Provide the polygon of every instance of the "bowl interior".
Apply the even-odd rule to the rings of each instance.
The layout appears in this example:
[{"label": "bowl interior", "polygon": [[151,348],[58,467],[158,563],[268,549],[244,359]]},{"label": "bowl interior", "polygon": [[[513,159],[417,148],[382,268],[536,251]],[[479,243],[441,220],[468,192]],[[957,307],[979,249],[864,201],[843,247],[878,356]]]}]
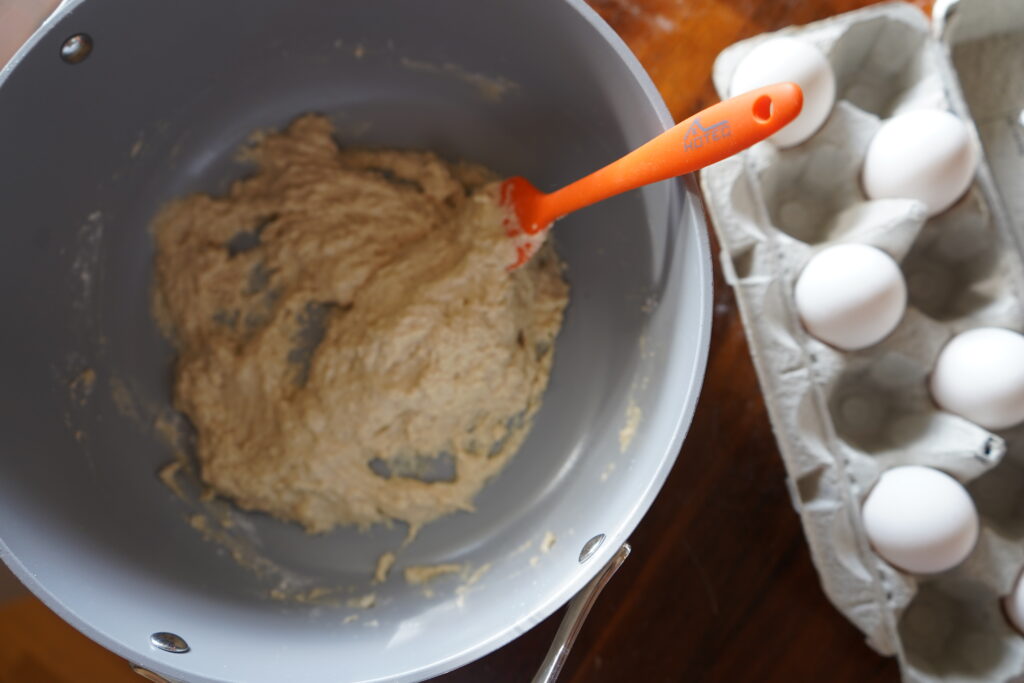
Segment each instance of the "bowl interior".
[{"label": "bowl interior", "polygon": [[[81,2],[47,28],[0,85],[0,205],[5,206],[6,228],[0,232],[5,315],[11,332],[0,339],[7,377],[0,392],[0,553],[29,586],[77,627],[122,655],[170,675],[193,681],[289,681],[415,679],[459,665],[504,643],[546,616],[587,581],[635,525],[671,467],[695,403],[708,335],[710,275],[700,213],[689,181],[666,182],[604,202],[563,220],[554,233],[573,290],[545,403],[522,450],[477,499],[478,511],[434,522],[398,552],[397,566],[460,562],[479,579],[451,576],[432,585],[432,596],[394,576],[381,586],[369,582],[378,555],[401,547],[405,529],[340,530],[316,538],[266,516],[238,513],[229,535],[261,558],[261,572],[239,566],[223,544],[207,541],[185,521],[203,505],[171,494],[155,474],[173,455],[151,424],[168,404],[171,351],[150,317],[151,216],[165,200],[193,191],[220,192],[249,169],[234,154],[253,129],[281,126],[303,111],[322,111],[335,121],[341,143],[429,149],[527,177],[549,190],[599,167],[660,132],[670,121],[649,81],[623,46],[582,2],[481,3],[455,0],[371,2],[250,2],[243,5],[187,0],[162,4]],[[57,58],[65,37],[88,32],[95,43],[90,58],[74,66]],[[155,631],[178,632],[193,648],[187,655],[166,654],[148,646]],[[267,598],[275,586],[292,595],[323,587],[344,600],[281,601]],[[579,562],[580,547],[598,533],[608,537],[592,559]],[[88,397],[73,380],[88,368],[97,375]],[[368,610],[343,604],[373,592],[377,604]],[[637,431],[627,445],[620,435],[632,421]],[[539,546],[549,531],[557,541],[546,553]]]}]

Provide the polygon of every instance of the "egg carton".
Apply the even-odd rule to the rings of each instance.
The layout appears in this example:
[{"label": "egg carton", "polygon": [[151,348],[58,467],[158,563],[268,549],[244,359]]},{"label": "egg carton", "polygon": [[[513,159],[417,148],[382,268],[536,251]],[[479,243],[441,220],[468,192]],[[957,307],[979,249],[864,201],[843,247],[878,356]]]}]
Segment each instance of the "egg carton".
[{"label": "egg carton", "polygon": [[[781,34],[814,44],[827,58],[836,76],[836,104],[821,130],[802,144],[783,150],[769,141],[703,171],[700,179],[721,248],[720,258],[726,281],[733,287],[787,474],[789,487],[827,596],[880,653],[897,656],[905,681],[1009,681],[1024,673],[1024,639],[1005,620],[1000,603],[1024,565],[1024,427],[996,434],[934,406],[926,382],[938,353],[953,334],[982,325],[1024,329],[1024,258],[986,160],[982,159],[970,189],[951,209],[929,219],[921,203],[907,199],[867,200],[858,180],[869,141],[887,117],[920,108],[947,109],[970,123],[970,115],[944,45],[933,35],[929,19],[911,4],[882,4],[730,45],[716,60],[713,76],[718,93],[725,98],[735,65],[760,42]],[[981,514],[979,541],[968,559],[956,568],[936,575],[913,575],[892,567],[872,551],[861,524],[860,506],[881,472],[893,466],[929,465],[953,475],[967,486]],[[860,351],[841,352],[807,335],[800,322],[793,301],[794,281],[811,256],[825,247],[846,242],[866,243],[884,250],[900,263],[908,286],[908,310],[896,330],[879,344]]]}]

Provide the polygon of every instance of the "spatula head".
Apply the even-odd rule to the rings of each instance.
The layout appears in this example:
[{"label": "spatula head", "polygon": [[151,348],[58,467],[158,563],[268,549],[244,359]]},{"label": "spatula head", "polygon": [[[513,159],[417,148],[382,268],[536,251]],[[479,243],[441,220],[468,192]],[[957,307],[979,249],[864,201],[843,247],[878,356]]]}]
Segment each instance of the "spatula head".
[{"label": "spatula head", "polygon": [[544,242],[551,222],[538,215],[538,201],[542,194],[525,178],[518,176],[505,180],[501,187],[501,203],[510,209],[506,215],[503,224],[512,243],[513,255],[508,270],[512,271],[527,263]]}]

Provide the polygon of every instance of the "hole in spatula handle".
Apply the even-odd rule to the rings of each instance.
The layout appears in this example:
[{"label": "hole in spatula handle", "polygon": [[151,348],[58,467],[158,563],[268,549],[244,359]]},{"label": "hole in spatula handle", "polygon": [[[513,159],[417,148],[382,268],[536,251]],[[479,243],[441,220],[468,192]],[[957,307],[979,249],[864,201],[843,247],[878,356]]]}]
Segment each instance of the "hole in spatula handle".
[{"label": "hole in spatula handle", "polygon": [[763,95],[755,100],[752,107],[752,113],[755,120],[760,123],[766,123],[771,119],[774,109],[773,103],[771,97],[767,95]]}]

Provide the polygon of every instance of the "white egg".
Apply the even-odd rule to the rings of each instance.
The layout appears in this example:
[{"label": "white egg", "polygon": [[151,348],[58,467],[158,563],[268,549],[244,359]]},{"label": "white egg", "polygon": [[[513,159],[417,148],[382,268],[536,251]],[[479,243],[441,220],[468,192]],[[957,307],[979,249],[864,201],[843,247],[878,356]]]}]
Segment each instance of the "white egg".
[{"label": "white egg", "polygon": [[1013,626],[1024,635],[1024,572],[1018,577],[1010,594],[1003,599],[1003,603],[1007,617]]},{"label": "white egg", "polygon": [[865,531],[872,546],[881,557],[898,568],[915,573],[934,573],[947,570],[961,563],[973,550],[978,536],[979,520],[973,501],[964,487],[948,474],[932,468],[920,466],[903,466],[884,471],[862,506],[862,517]]},{"label": "white egg", "polygon": [[1024,335],[1007,329],[990,327],[972,329],[955,336],[940,352],[931,376],[930,386],[933,399],[943,409],[962,416],[988,429],[1005,429],[1024,422]]},{"label": "white egg", "polygon": [[935,215],[947,209],[961,197],[971,184],[978,164],[979,156],[966,125],[958,118],[949,112],[937,110],[919,110],[898,115],[885,121],[872,139],[866,152],[861,177],[864,191],[870,199],[901,198],[917,199],[925,204],[929,215]]},{"label": "white egg", "polygon": [[828,247],[813,256],[798,277],[794,292],[796,309],[803,324],[811,335],[839,349],[854,350],[870,346],[880,341],[893,331],[903,316],[906,308],[907,288],[900,267],[889,255],[877,248],[861,244],[850,243]]},{"label": "white egg", "polygon": [[828,118],[834,104],[836,88],[834,74],[825,56],[812,45],[794,38],[780,37],[764,41],[749,52],[736,67],[730,83],[730,92],[732,96],[778,82],[795,82],[803,90],[803,107],[796,119],[770,137],[778,146],[787,147],[799,144],[814,134]]}]

